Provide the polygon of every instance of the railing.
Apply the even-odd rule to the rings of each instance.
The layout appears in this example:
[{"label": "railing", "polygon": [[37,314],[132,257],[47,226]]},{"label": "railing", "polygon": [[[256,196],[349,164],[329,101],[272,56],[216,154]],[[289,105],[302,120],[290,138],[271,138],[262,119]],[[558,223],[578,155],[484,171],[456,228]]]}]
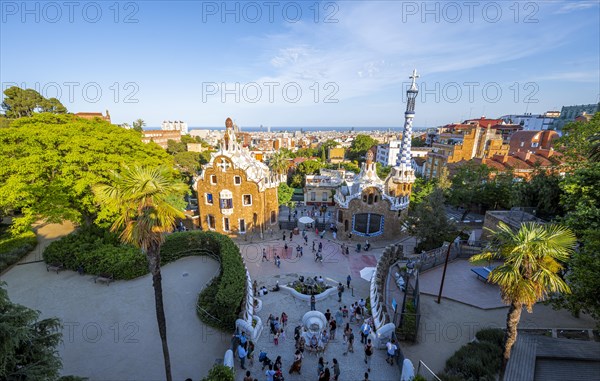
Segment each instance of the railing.
[{"label": "railing", "polygon": [[[442,381],[423,361],[419,360],[419,364],[417,368],[416,375],[420,375],[426,378],[427,380]],[[421,369],[423,369],[423,374],[421,374]]]}]

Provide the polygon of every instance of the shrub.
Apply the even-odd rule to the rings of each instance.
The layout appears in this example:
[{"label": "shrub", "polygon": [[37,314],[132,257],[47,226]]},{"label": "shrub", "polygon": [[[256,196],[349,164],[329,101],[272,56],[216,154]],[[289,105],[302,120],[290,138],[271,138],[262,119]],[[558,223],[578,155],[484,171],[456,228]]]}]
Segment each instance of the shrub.
[{"label": "shrub", "polygon": [[232,330],[239,314],[246,289],[246,270],[238,247],[229,237],[215,232],[192,231],[188,232],[175,233],[168,236],[161,248],[161,263],[170,262],[189,255],[208,255],[220,261],[220,273],[200,294],[198,300],[198,315],[202,321],[209,325],[228,331]]},{"label": "shrub", "polygon": [[476,333],[477,340],[490,342],[501,348],[503,347],[505,333],[502,329],[494,328],[487,328],[481,330]]},{"label": "shrub", "polygon": [[210,370],[207,376],[201,380],[204,381],[234,381],[234,374],[232,369],[226,366],[219,364],[215,364]]},{"label": "shrub", "polygon": [[31,230],[15,234],[3,229],[0,232],[0,273],[10,266],[17,262],[36,247],[37,243],[37,238],[34,232]]},{"label": "shrub", "polygon": [[501,367],[502,351],[502,342],[499,338],[502,331],[495,329],[486,329],[477,333],[476,337],[481,341],[469,343],[462,347],[449,358],[446,363],[444,380],[452,380],[458,378],[465,380],[494,380]]},{"label": "shrub", "polygon": [[86,274],[112,274],[115,279],[132,279],[148,273],[146,257],[138,249],[131,245],[125,245],[120,242],[117,235],[107,230],[94,226],[86,226],[69,235],[51,243],[45,250],[43,254],[46,263],[62,263],[66,268],[76,271],[81,267]]}]

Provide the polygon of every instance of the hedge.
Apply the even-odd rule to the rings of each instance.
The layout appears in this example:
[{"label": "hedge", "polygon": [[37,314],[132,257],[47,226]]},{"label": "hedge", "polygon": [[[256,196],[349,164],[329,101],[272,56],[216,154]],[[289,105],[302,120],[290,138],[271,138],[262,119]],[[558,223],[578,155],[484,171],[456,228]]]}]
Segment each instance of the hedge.
[{"label": "hedge", "polygon": [[[173,233],[167,236],[161,248],[161,266],[185,257],[195,255],[209,255],[220,262],[220,272],[199,295],[197,305],[197,313],[201,320],[211,326],[229,331],[234,329],[235,321],[239,314],[246,289],[246,270],[238,247],[229,237],[213,232],[194,231],[190,232]],[[69,235],[50,244],[44,252],[44,260],[48,263],[62,263],[65,267],[75,271],[82,267],[84,272],[94,275],[104,273],[112,274],[115,279],[132,279],[148,273],[147,259],[137,248],[120,243],[118,236],[106,230],[93,226],[84,227]]]},{"label": "hedge", "polygon": [[227,236],[214,232],[192,231],[186,232],[174,233],[168,236],[161,248],[161,263],[167,263],[189,255],[209,255],[221,262],[220,273],[200,294],[198,298],[197,311],[198,315],[203,322],[211,326],[228,331],[234,330],[235,321],[238,317],[246,290],[246,270],[238,246]]},{"label": "hedge", "polygon": [[476,335],[478,341],[469,343],[462,347],[447,360],[444,374],[439,375],[443,381],[467,380],[495,381],[500,370],[502,358],[502,345],[504,333],[501,329],[486,329],[479,331]]},{"label": "hedge", "polygon": [[131,245],[125,245],[120,242],[117,235],[99,227],[91,226],[86,226],[52,243],[45,249],[43,256],[46,263],[62,263],[66,268],[76,271],[81,268],[86,273],[94,275],[101,274],[112,274],[115,279],[132,279],[148,273],[148,267],[146,258],[138,249]]},{"label": "hedge", "polygon": [[0,273],[17,262],[36,247],[37,243],[37,238],[35,234],[32,230],[27,231],[14,235],[4,229],[4,225],[0,229]]}]

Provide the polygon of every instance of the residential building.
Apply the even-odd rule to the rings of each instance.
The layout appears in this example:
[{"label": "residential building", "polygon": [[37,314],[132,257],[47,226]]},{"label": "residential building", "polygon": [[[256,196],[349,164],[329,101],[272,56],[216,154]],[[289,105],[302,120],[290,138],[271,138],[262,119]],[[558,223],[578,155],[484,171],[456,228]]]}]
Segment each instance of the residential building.
[{"label": "residential building", "polygon": [[182,121],[163,121],[161,125],[161,130],[168,131],[180,131],[182,135],[187,135],[188,133],[188,128],[187,123],[186,123]]},{"label": "residential building", "polygon": [[335,192],[343,183],[343,177],[338,176],[320,175],[307,175],[304,188],[304,200],[307,205],[329,205],[331,206],[335,204],[334,199]]},{"label": "residential building", "polygon": [[573,121],[579,116],[586,114],[589,115],[593,115],[600,111],[600,101],[599,103],[583,105],[565,106],[562,107],[559,118],[555,120],[554,124],[552,129],[557,130],[561,134],[562,129],[564,125]]},{"label": "residential building", "polygon": [[560,112],[556,111],[549,111],[543,114],[533,114],[529,113],[523,114],[517,114],[505,115],[500,118],[504,121],[504,123],[510,124],[514,124],[522,126],[524,130],[529,131],[533,131],[546,130],[551,129],[554,122],[560,115]]},{"label": "residential building", "polygon": [[345,153],[346,149],[342,147],[330,147],[328,150],[328,161],[335,164],[343,162],[345,158]]},{"label": "residential building", "polygon": [[177,130],[144,130],[142,133],[142,143],[148,143],[153,142],[159,145],[164,149],[166,149],[168,145],[168,140],[173,140],[177,142],[181,141],[181,132]]},{"label": "residential building", "polygon": [[81,112],[75,113],[75,116],[86,119],[92,119],[99,118],[110,123],[111,123],[111,118],[108,110],[106,110],[106,115],[104,115],[100,112]]},{"label": "residential building", "polygon": [[219,150],[212,153],[209,163],[203,166],[202,174],[196,178],[194,186],[198,194],[199,217],[202,230],[214,231],[229,235],[241,235],[251,232],[258,234],[262,237],[265,232],[277,228],[279,207],[277,193],[279,178],[269,170],[265,164],[255,159],[249,150],[245,148],[237,141],[232,120],[229,117],[226,121],[226,129],[221,140]]},{"label": "residential building", "polygon": [[556,131],[550,130],[544,130],[542,131],[519,131],[514,133],[511,137],[509,147],[509,153],[511,154],[522,151],[525,152],[530,152],[534,153],[541,149],[550,150],[553,146],[554,140],[558,139],[559,135]]},{"label": "residential building", "polygon": [[377,146],[376,157],[376,162],[382,165],[387,166],[391,166],[395,165],[398,158],[400,151],[402,140],[391,140],[385,144],[381,144]]},{"label": "residential building", "polygon": [[477,122],[471,121],[467,124],[454,124],[445,126],[441,128],[442,132],[437,135],[432,145],[433,151],[429,153],[428,157],[423,170],[423,176],[428,179],[437,178],[441,173],[441,168],[451,163],[470,160],[474,158],[487,158],[497,155],[504,155],[508,153],[509,145],[504,143],[504,139],[502,133],[492,127],[497,120],[486,120],[486,127],[481,127]]}]

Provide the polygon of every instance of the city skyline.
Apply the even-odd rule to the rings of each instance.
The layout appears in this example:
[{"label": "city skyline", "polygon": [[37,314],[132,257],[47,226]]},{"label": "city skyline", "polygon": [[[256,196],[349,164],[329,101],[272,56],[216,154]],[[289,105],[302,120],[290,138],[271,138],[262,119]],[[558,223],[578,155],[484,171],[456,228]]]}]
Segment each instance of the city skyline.
[{"label": "city skyline", "polygon": [[[370,126],[399,127],[403,124],[404,94],[413,68],[420,72],[416,126],[429,127],[484,116],[491,117],[528,112],[537,113],[560,109],[563,105],[596,103],[600,100],[598,3],[553,1],[540,3],[460,2],[194,2],[149,2],[77,3],[70,8],[61,3],[33,3],[3,2],[0,39],[0,81],[3,90],[12,85],[36,89],[46,96],[58,96],[70,112],[109,110],[114,123],[128,123],[140,117],[150,126],[159,126],[163,120],[183,120],[193,127],[220,126],[224,117],[230,116],[242,126],[320,127]],[[38,44],[40,36],[61,43]],[[43,70],[38,69],[43,56]]]}]

